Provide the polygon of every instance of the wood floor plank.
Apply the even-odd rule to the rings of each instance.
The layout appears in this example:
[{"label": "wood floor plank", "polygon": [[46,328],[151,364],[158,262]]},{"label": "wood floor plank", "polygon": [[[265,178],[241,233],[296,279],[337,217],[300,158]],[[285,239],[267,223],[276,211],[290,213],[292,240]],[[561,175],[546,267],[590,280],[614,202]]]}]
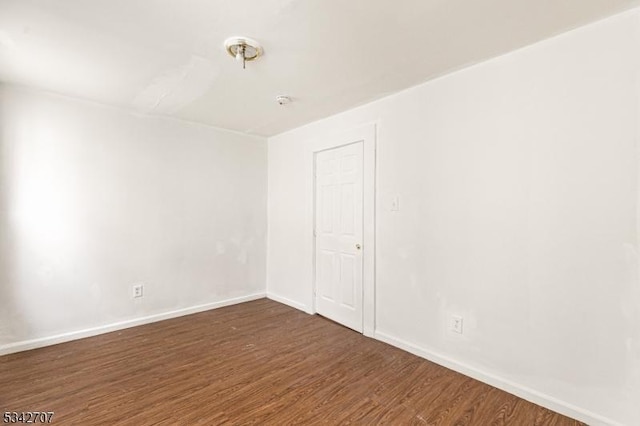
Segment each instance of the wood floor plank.
[{"label": "wood floor plank", "polygon": [[165,425],[268,424],[312,424],[467,425],[505,425],[566,426],[580,423],[393,347],[363,336],[318,316],[311,316],[270,300],[255,301],[40,349],[0,357],[0,407],[5,411],[55,411],[53,424]]}]

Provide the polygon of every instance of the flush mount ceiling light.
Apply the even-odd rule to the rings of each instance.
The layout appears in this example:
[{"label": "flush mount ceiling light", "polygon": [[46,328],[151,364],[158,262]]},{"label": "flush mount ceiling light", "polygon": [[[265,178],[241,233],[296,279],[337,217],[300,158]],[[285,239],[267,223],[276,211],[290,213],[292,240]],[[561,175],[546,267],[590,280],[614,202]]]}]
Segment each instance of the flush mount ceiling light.
[{"label": "flush mount ceiling light", "polygon": [[247,61],[253,61],[263,54],[263,50],[259,43],[251,38],[243,37],[232,37],[225,40],[225,47],[227,51],[231,56],[235,57],[237,61],[242,62],[244,70]]}]

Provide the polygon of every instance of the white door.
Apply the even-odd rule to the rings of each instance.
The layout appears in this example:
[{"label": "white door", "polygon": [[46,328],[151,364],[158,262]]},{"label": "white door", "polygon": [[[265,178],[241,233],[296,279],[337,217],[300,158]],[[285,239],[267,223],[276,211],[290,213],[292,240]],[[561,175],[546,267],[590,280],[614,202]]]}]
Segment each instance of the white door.
[{"label": "white door", "polygon": [[363,332],[363,292],[362,288],[363,256],[362,238],[363,234],[363,142],[348,145],[316,153],[315,203],[316,207],[315,222],[315,241],[316,309],[318,313],[357,331]]}]

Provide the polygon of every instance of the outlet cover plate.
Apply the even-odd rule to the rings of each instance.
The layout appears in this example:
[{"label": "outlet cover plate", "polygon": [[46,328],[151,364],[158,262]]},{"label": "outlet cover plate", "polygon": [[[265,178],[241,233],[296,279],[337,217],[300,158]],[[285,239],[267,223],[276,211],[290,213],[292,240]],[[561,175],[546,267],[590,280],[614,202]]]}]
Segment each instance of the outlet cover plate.
[{"label": "outlet cover plate", "polygon": [[143,284],[134,284],[132,288],[133,290],[133,298],[139,298],[143,297]]},{"label": "outlet cover plate", "polygon": [[451,315],[450,330],[455,333],[462,334],[463,334],[463,317],[459,315]]}]

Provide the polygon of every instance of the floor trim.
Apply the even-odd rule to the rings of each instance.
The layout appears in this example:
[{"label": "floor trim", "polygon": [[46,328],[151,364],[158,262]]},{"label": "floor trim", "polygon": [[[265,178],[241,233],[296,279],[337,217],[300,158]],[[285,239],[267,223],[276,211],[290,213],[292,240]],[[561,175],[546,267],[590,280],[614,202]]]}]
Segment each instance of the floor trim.
[{"label": "floor trim", "polygon": [[266,297],[265,292],[261,292],[248,295],[194,306],[119,322],[99,326],[35,339],[21,341],[4,345],[0,345],[0,356],[57,344],[79,339],[146,324],[205,311],[250,301]]},{"label": "floor trim", "polygon": [[288,298],[275,294],[271,292],[267,292],[266,296],[267,298],[286,305],[310,314],[313,314],[313,312],[310,312],[307,305],[300,303]]},{"label": "floor trim", "polygon": [[481,370],[475,367],[457,361],[451,358],[433,351],[418,346],[380,331],[376,330],[373,337],[378,340],[404,350],[425,359],[470,377],[517,396],[528,401],[550,409],[564,415],[591,425],[623,426],[621,424],[602,416],[522,385]]}]

